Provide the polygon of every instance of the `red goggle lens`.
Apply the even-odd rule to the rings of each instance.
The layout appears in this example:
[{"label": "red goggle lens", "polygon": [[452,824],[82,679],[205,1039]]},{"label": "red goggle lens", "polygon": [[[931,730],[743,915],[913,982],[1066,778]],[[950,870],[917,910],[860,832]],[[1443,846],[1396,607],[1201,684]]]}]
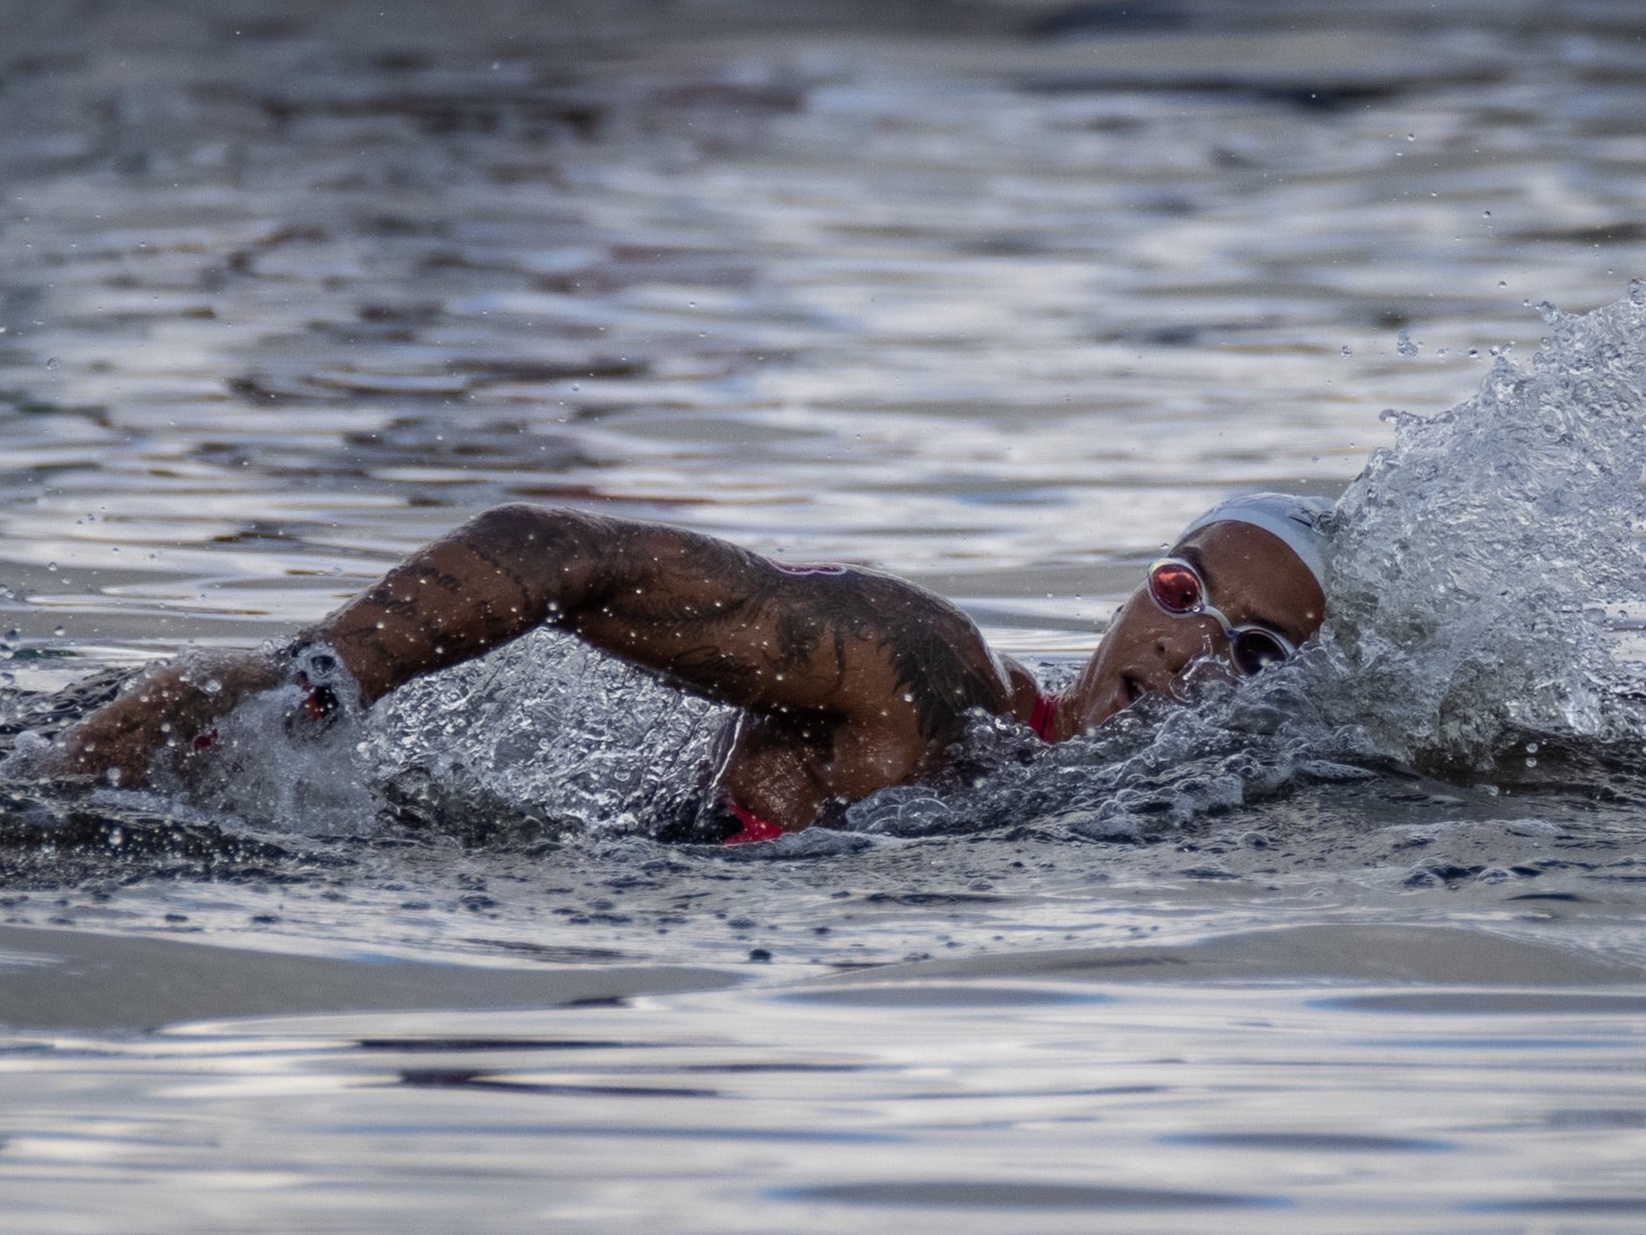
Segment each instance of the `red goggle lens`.
[{"label": "red goggle lens", "polygon": [[1149,589],[1154,600],[1163,610],[1176,615],[1188,615],[1199,611],[1204,603],[1201,581],[1196,573],[1185,565],[1171,562],[1164,562],[1155,567],[1149,577]]}]

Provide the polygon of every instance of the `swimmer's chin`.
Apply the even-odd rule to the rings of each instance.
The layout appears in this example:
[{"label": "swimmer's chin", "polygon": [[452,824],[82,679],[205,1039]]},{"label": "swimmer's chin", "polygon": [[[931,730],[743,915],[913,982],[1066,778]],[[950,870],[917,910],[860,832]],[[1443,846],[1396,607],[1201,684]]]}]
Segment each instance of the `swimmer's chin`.
[{"label": "swimmer's chin", "polygon": [[1080,718],[1076,731],[1091,732],[1147,699],[1167,704],[1183,705],[1192,701],[1195,683],[1212,680],[1238,680],[1226,664],[1212,658],[1204,658],[1193,663],[1177,676],[1160,681],[1152,681],[1142,671],[1130,670],[1119,671],[1107,688],[1099,687],[1096,704],[1087,708]]},{"label": "swimmer's chin", "polygon": [[1078,728],[1083,731],[1094,730],[1133,705],[1143,697],[1154,692],[1137,676],[1128,671],[1116,675],[1112,684],[1098,692],[1096,705],[1087,708],[1081,716]]}]

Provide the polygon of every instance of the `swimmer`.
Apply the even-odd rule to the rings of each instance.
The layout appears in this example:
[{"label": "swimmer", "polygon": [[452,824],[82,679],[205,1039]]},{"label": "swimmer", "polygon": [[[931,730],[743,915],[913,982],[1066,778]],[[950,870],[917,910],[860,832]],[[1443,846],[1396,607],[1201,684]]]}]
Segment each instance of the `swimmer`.
[{"label": "swimmer", "polygon": [[712,795],[727,841],[763,840],[796,830],[880,789],[938,774],[964,732],[972,709],[1017,720],[1051,743],[1092,730],[1146,694],[1173,695],[1190,669],[1203,666],[1247,676],[1290,657],[1318,629],[1324,614],[1323,500],[1262,493],[1233,499],[1195,520],[1121,608],[1078,679],[1061,695],[1046,694],[1026,668],[991,651],[973,622],[951,603],[915,585],[866,568],[782,564],[718,539],[673,527],[516,503],[490,510],[417,552],[366,591],[280,649],[187,657],[154,670],[62,735],[49,759],[51,772],[102,776],[127,787],[144,783],[156,752],[168,747],[187,759],[211,748],[217,720],[252,693],[295,683],[305,699],[291,723],[322,726],[342,707],[366,707],[414,678],[470,659],[545,624],[555,626],[685,692],[742,709]]}]

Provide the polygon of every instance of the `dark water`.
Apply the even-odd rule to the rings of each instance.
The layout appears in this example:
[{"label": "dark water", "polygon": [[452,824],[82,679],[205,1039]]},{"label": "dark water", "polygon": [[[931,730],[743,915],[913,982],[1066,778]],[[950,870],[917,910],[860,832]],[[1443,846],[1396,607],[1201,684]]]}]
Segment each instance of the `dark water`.
[{"label": "dark water", "polygon": [[[725,853],[654,843],[647,813],[694,762],[711,716],[544,639],[407,694],[325,749],[270,748],[195,800],[43,785],[15,771],[0,792],[0,1185],[10,1229],[792,1230],[1055,1229],[1530,1230],[1634,1229],[1641,1219],[1643,773],[1630,679],[1645,588],[1635,545],[1643,338],[1628,280],[1646,272],[1646,27],[1632,5],[800,6],[228,5],[0,5],[0,613],[7,743],[95,694],[98,676],[194,645],[245,645],[313,620],[411,548],[494,502],[523,498],[685,523],[787,557],[875,562],[955,596],[1004,650],[1069,674],[1148,558],[1195,512],[1243,487],[1340,494],[1379,447],[1393,451],[1348,506],[1338,626],[1298,673],[1054,753],[982,734],[994,770],[977,787],[885,794],[836,831]],[[1391,405],[1427,418],[1459,404],[1452,428],[1380,420]],[[1563,325],[1537,303],[1607,314]]]}]

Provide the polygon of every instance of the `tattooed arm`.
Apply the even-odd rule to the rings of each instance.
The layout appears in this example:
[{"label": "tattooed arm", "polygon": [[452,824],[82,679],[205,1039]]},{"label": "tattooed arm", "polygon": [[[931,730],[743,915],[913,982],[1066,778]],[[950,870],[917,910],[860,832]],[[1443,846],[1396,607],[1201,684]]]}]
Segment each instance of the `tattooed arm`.
[{"label": "tattooed arm", "polygon": [[[299,637],[335,649],[369,703],[417,676],[470,659],[543,624],[552,624],[691,693],[747,709],[754,715],[728,773],[730,788],[753,810],[789,827],[808,822],[828,798],[853,798],[932,769],[961,731],[968,708],[1020,712],[1024,682],[990,654],[973,624],[947,601],[888,576],[850,568],[787,568],[728,543],[683,529],[513,504],[490,511],[416,553],[370,589]],[[172,712],[171,740],[188,739],[247,692],[280,680],[276,657],[242,656],[233,689],[205,697],[198,686],[171,678],[123,697],[66,735],[65,750],[74,767],[92,772],[118,766],[129,782],[140,778],[150,753],[163,741],[156,712]]]}]

